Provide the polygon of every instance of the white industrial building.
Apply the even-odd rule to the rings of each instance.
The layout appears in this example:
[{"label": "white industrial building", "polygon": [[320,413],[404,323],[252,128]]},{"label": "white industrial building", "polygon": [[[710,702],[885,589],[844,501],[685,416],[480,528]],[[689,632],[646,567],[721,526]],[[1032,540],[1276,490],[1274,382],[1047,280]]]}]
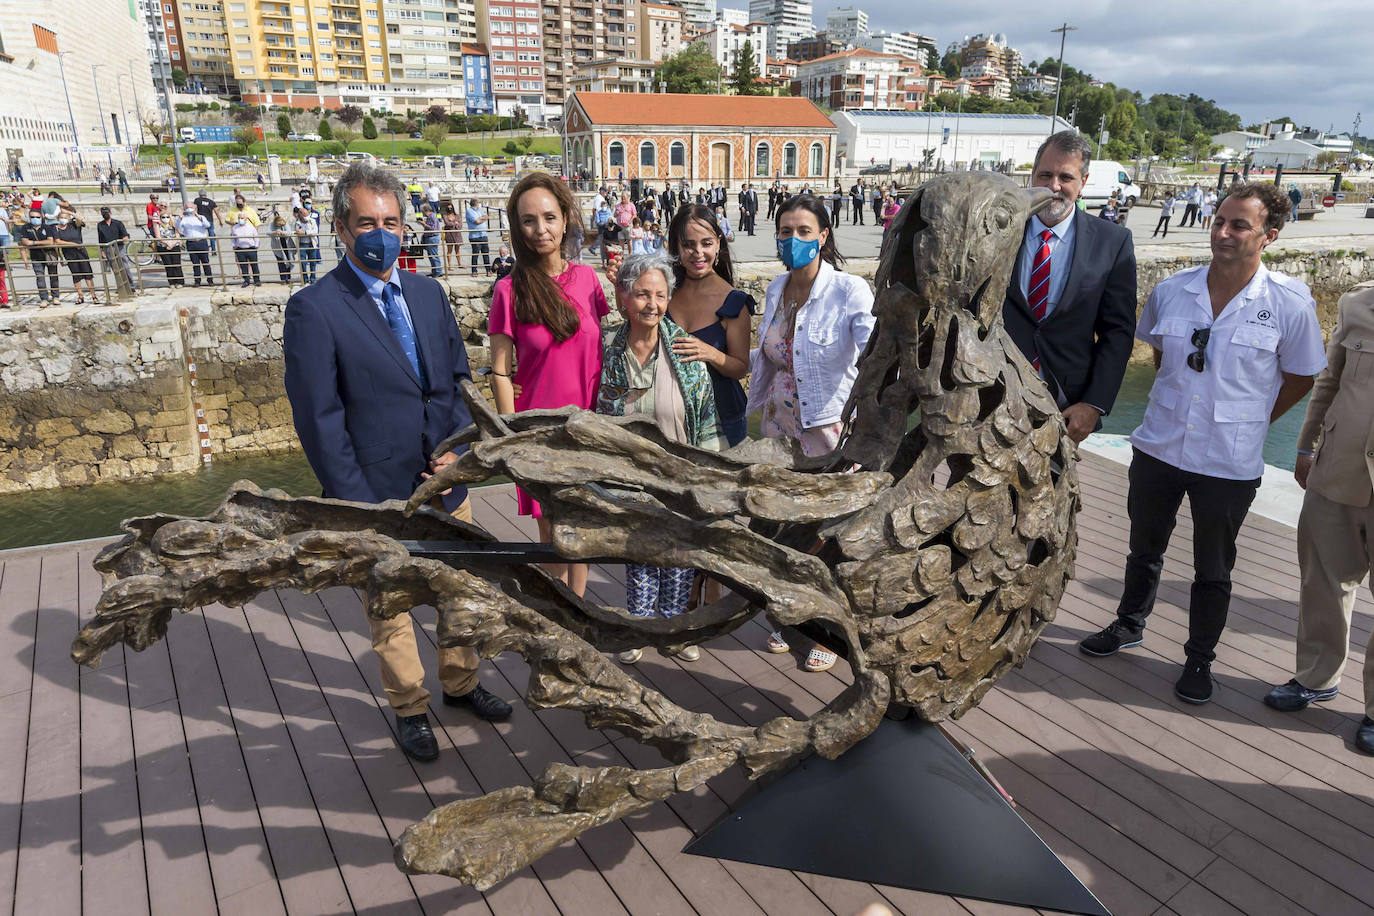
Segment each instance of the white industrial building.
[{"label": "white industrial building", "polygon": [[837,149],[845,168],[862,168],[877,163],[889,163],[898,168],[922,164],[925,150],[932,150],[931,161],[937,164],[994,168],[1009,160],[1016,167],[1031,163],[1039,146],[1049,134],[1072,127],[1066,120],[1042,115],[971,114],[907,111],[836,111],[830,117],[837,128]]},{"label": "white industrial building", "polygon": [[1251,162],[1253,166],[1271,168],[1280,166],[1286,169],[1304,169],[1314,165],[1316,158],[1322,151],[1319,147],[1305,141],[1296,139],[1284,139],[1274,141],[1255,149],[1251,155]]},{"label": "white industrial building", "polygon": [[140,121],[156,115],[159,100],[152,85],[145,20],[128,0],[83,0],[79,15],[60,4],[0,2],[0,136],[0,164],[19,163],[27,183],[70,177],[70,168],[78,164],[88,170],[97,162],[128,167],[132,160],[131,142],[142,141]]},{"label": "white industrial building", "polygon": [[1243,157],[1268,143],[1269,139],[1265,134],[1240,130],[1235,130],[1212,135],[1212,143],[1220,146],[1233,157]]}]

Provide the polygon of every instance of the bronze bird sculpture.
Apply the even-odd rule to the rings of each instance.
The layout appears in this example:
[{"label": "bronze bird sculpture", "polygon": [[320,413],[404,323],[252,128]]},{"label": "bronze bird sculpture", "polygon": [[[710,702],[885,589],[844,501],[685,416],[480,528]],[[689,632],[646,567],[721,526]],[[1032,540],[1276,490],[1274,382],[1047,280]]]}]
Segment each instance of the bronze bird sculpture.
[{"label": "bronze bird sculpture", "polygon": [[[73,659],[91,666],[117,641],[140,651],[163,636],[173,613],[217,602],[236,606],[271,588],[357,587],[372,617],[390,617],[427,603],[437,609],[440,644],[473,646],[484,658],[514,650],[530,663],[526,706],[580,709],[591,728],[614,728],[660,750],[670,765],[654,769],[550,765],[533,784],[452,802],[407,829],[394,848],[397,866],[411,873],[442,873],[484,890],[583,831],[697,786],[736,763],[754,778],[811,752],[834,758],[872,732],[892,704],[934,722],[969,710],[1009,667],[1020,664],[1056,609],[1072,569],[1078,499],[1074,451],[1052,397],[1001,328],[1001,305],[1025,222],[1051,195],[990,173],[956,173],[931,180],[911,194],[887,234],[877,278],[876,327],[861,359],[838,450],[823,459],[809,459],[784,440],[750,441],[722,454],[669,442],[652,422],[569,409],[497,416],[471,383],[464,390],[476,424],[439,448],[471,447],[403,503],[364,504],[288,496],[240,482],[211,516],[196,519],[157,515],[125,521],[126,536],[95,559],[105,585],[95,616],[74,641]],[[780,717],[753,728],[682,708],[628,675],[604,653],[649,645],[668,653],[729,632],[762,610],[777,624],[819,624],[842,646],[855,679],[841,695],[809,720]],[[552,547],[566,560],[607,558],[701,569],[730,586],[732,595],[671,619],[641,619],[584,601],[535,565],[474,558],[459,568],[411,555],[401,541],[492,541],[490,533],[427,507],[430,497],[453,484],[476,482],[504,473],[537,497],[552,525]]]}]

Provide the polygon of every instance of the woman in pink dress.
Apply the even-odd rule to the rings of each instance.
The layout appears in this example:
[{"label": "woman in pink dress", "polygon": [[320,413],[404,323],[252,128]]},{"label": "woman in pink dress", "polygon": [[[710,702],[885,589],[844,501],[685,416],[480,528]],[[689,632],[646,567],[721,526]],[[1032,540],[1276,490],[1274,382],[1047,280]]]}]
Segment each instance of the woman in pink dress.
[{"label": "woman in pink dress", "polygon": [[[488,324],[491,351],[492,387],[498,411],[504,414],[530,409],[553,409],[569,406],[592,408],[602,370],[600,320],[610,311],[598,276],[592,268],[574,262],[579,242],[570,228],[581,226],[581,215],[568,185],[543,172],[534,172],[519,180],[506,205],[516,265],[510,274],[495,283]],[[555,564],[548,568],[580,596],[586,591],[587,567],[583,564]],[[535,516],[542,541],[551,540],[550,526],[535,500],[518,488],[518,514]]]}]

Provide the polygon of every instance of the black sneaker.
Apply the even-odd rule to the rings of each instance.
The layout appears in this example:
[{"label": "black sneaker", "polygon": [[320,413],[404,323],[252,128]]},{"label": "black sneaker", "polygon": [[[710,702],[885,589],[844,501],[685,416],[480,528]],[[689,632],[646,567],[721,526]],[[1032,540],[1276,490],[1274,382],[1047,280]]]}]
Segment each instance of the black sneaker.
[{"label": "black sneaker", "polygon": [[1374,720],[1367,716],[1362,721],[1356,732],[1355,743],[1357,749],[1367,754],[1374,755]]},{"label": "black sneaker", "polygon": [[1209,702],[1213,695],[1214,684],[1210,669],[1210,662],[1190,659],[1184,665],[1183,672],[1175,686],[1176,695],[1187,703],[1199,704]]},{"label": "black sneaker", "polygon": [[412,758],[419,761],[431,761],[439,757],[439,747],[425,713],[411,716],[396,715],[396,722],[398,730],[398,742],[405,753]]},{"label": "black sneaker", "polygon": [[488,721],[504,721],[510,717],[512,709],[508,703],[485,689],[480,684],[467,694],[455,696],[444,692],[443,701],[446,706],[468,706],[478,717]]},{"label": "black sneaker", "polygon": [[1320,690],[1314,690],[1303,687],[1295,678],[1285,684],[1274,687],[1264,698],[1266,705],[1278,710],[1287,712],[1300,710],[1313,702],[1325,702],[1336,697],[1339,688],[1335,686]]},{"label": "black sneaker", "polygon": [[1140,646],[1143,641],[1143,633],[1135,633],[1118,620],[1099,632],[1083,639],[1079,644],[1080,651],[1093,656],[1104,657],[1113,655],[1122,649]]}]

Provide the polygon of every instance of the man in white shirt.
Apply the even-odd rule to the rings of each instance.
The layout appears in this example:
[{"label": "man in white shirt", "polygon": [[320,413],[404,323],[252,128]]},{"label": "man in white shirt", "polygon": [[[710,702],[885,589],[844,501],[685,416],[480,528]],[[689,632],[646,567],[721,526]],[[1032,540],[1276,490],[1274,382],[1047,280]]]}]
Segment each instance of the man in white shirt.
[{"label": "man in white shirt", "polygon": [[440,190],[436,182],[431,181],[426,190],[426,199],[430,204],[433,211],[437,213],[440,200]]},{"label": "man in white shirt", "polygon": [[1203,192],[1198,183],[1194,182],[1186,194],[1186,200],[1184,213],[1180,220],[1179,228],[1194,226],[1198,218],[1203,198]]},{"label": "man in white shirt", "polygon": [[1187,702],[1206,703],[1212,696],[1211,664],[1226,621],[1238,533],[1264,473],[1263,448],[1268,427],[1304,396],[1327,361],[1312,294],[1303,282],[1266,270],[1260,254],[1277,237],[1292,205],[1272,184],[1238,183],[1218,210],[1211,231],[1212,264],[1175,273],[1155,287],[1138,321],[1137,337],[1152,346],[1158,373],[1143,420],[1131,437],[1134,451],[1129,473],[1130,540],[1117,621],[1079,643],[1083,653],[1102,657],[1141,644],[1146,621],[1153,607],[1165,553],[1184,494],[1188,495],[1194,524],[1194,580],[1191,591],[1186,664],[1174,691]]}]

